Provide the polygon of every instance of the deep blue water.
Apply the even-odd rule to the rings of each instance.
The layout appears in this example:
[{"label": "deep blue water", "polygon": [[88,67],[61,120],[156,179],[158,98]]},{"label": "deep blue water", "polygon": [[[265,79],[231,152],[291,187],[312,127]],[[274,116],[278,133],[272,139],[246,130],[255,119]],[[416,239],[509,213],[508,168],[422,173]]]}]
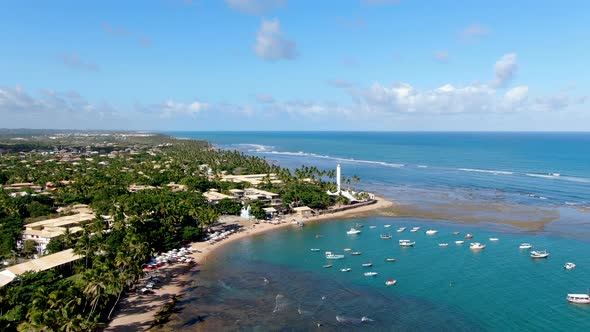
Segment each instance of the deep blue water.
[{"label": "deep blue water", "polygon": [[[375,217],[364,220],[366,226],[360,236],[352,238],[344,234],[354,221],[337,221],[267,234],[228,245],[203,267],[195,283],[200,286],[187,292],[180,318],[172,325],[182,330],[192,330],[199,327],[205,330],[310,330],[320,321],[324,330],[475,331],[541,330],[552,331],[582,331],[590,328],[590,306],[569,305],[565,300],[567,292],[586,292],[590,284],[590,205],[590,133],[413,133],[273,132],[217,133],[175,132],[175,136],[207,140],[220,147],[240,150],[291,168],[304,164],[330,169],[341,163],[344,177],[358,175],[362,180],[358,187],[370,190],[402,203],[436,207],[439,202],[458,209],[476,201],[481,206],[494,205],[522,219],[538,217],[539,213],[555,214],[557,218],[542,229],[533,231],[491,222],[462,223],[451,220]],[[437,228],[440,233],[430,238],[422,232],[401,234],[417,241],[416,249],[399,249],[395,227],[413,225]],[[340,252],[347,246],[364,252],[362,256],[348,257],[330,269],[321,268],[325,263],[322,254],[309,252],[311,247]],[[489,246],[479,254],[453,244],[455,231],[476,233],[476,239]],[[516,247],[522,242],[532,242],[537,248],[552,252],[548,260],[534,261]],[[372,260],[380,276],[373,278],[362,277],[360,262]],[[385,223],[391,224],[392,241],[378,239]],[[565,271],[562,266],[568,260],[579,265],[574,271]],[[386,278],[396,278],[399,284],[388,288],[383,283]],[[345,274],[338,270],[346,264],[354,270]],[[384,257],[398,258],[396,263],[384,264]],[[195,323],[196,315],[205,315],[205,322]],[[451,242],[448,248],[438,248],[438,242]],[[360,323],[362,316],[370,317],[374,322]],[[501,238],[496,244],[487,239],[492,236]],[[263,277],[272,281],[264,285]],[[316,240],[315,234],[325,235]]]}]

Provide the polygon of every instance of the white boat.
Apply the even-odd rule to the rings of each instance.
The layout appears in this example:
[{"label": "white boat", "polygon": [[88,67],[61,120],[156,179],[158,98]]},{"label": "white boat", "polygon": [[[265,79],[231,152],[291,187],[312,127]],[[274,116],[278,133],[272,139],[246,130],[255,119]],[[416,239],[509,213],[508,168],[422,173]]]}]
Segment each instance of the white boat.
[{"label": "white boat", "polygon": [[404,227],[400,227],[402,228],[397,229],[398,234],[399,233],[404,232],[406,228]]},{"label": "white boat", "polygon": [[529,249],[534,247],[529,243],[523,243],[519,245],[519,249]]},{"label": "white boat", "polygon": [[322,267],[326,268],[330,268],[334,265],[330,264],[327,264]]},{"label": "white boat", "polygon": [[362,267],[371,267],[374,265],[371,263],[364,263],[363,262]]},{"label": "white boat", "polygon": [[388,279],[385,283],[386,287],[387,286],[395,285],[397,282],[396,280],[392,279]]},{"label": "white boat", "polygon": [[399,240],[399,245],[402,247],[411,247],[415,245],[415,243],[414,241],[406,240]]},{"label": "white boat", "polygon": [[395,258],[386,258],[385,261],[388,262],[395,262],[396,261]]},{"label": "white boat", "polygon": [[325,252],[325,255],[326,259],[342,259],[346,256],[339,254],[332,254],[334,253],[327,251],[329,252]]},{"label": "white boat", "polygon": [[451,233],[454,235],[458,235],[461,233],[457,231],[455,231]]},{"label": "white boat", "polygon": [[463,245],[465,241],[461,240],[457,240],[459,241],[455,241],[455,244],[459,245]]},{"label": "white boat", "polygon": [[419,227],[414,227],[409,231],[412,232],[416,232],[421,228]]},{"label": "white boat", "polygon": [[390,224],[386,224],[385,226],[384,224],[384,228],[388,228],[392,226]]},{"label": "white boat", "polygon": [[351,270],[351,268],[343,268],[339,270],[342,272],[350,272]]},{"label": "white boat", "polygon": [[375,272],[371,271],[372,272],[366,272],[365,271],[364,276],[375,276],[379,273]]},{"label": "white boat", "polygon": [[582,304],[590,304],[590,295],[588,294],[567,294],[567,298],[566,296],[567,301],[571,303]]},{"label": "white boat", "polygon": [[311,248],[310,251],[315,252],[317,252],[321,250],[318,248]]},{"label": "white boat", "polygon": [[448,245],[448,243],[439,243],[438,246],[441,247],[447,247]]},{"label": "white boat", "polygon": [[433,235],[439,232],[436,230],[430,229],[426,231],[425,234],[428,235]]},{"label": "white boat", "polygon": [[357,252],[352,252],[351,255],[360,255],[363,253],[359,251],[355,251]]},{"label": "white boat", "polygon": [[350,248],[345,248],[343,249],[345,252],[349,252],[353,250]]},{"label": "white boat", "polygon": [[376,228],[377,227],[373,225],[371,226],[368,227],[372,229]]},{"label": "white boat", "polygon": [[564,268],[568,270],[574,269],[576,266],[577,265],[571,262],[568,262],[564,264]]},{"label": "white boat", "polygon": [[473,235],[469,233],[465,235],[466,240],[467,239],[469,239],[473,238]]},{"label": "white boat", "polygon": [[550,254],[545,251],[547,250],[542,250],[544,251],[531,251],[530,256],[530,257],[534,259],[541,258],[547,258],[549,255]]},{"label": "white boat", "polygon": [[487,246],[478,242],[473,242],[475,243],[470,243],[470,249],[473,250],[481,250],[485,248]]},{"label": "white boat", "polygon": [[351,228],[350,230],[346,232],[349,235],[355,235],[361,233],[361,231],[354,228]]},{"label": "white boat", "polygon": [[354,226],[359,228],[364,227],[364,225],[360,223],[358,223]]},{"label": "white boat", "polygon": [[389,234],[381,234],[380,237],[382,239],[390,239],[393,237]]},{"label": "white boat", "polygon": [[489,240],[495,242],[500,240],[497,238],[491,237],[493,238],[489,238]]}]

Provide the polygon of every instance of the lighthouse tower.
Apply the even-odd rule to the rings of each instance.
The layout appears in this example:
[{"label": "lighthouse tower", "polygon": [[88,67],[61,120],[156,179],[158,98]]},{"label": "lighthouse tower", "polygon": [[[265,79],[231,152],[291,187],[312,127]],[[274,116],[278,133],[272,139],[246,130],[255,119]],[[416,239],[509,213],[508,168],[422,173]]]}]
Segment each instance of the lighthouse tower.
[{"label": "lighthouse tower", "polygon": [[336,174],[337,188],[337,194],[340,194],[341,190],[341,165],[339,164],[337,164]]}]

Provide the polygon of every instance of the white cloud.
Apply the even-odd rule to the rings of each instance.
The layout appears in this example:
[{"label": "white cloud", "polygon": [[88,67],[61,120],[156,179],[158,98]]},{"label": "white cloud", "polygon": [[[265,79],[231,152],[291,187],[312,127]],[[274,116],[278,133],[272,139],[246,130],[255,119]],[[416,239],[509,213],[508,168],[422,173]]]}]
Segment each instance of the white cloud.
[{"label": "white cloud", "polygon": [[267,11],[276,9],[281,7],[286,4],[286,0],[226,0],[226,2],[230,8],[248,14],[252,14],[256,15],[261,14]]},{"label": "white cloud", "polygon": [[517,86],[507,91],[504,96],[504,100],[508,106],[517,106],[521,104],[527,99],[528,95],[529,88],[526,86]]},{"label": "white cloud", "polygon": [[449,53],[446,51],[436,51],[434,54],[434,56],[435,60],[441,63],[448,63],[450,59]]},{"label": "white cloud", "polygon": [[280,28],[280,23],[278,19],[274,19],[272,20],[263,20],[257,35],[256,42],[254,49],[255,53],[260,57],[270,60],[285,59],[294,59],[298,54],[295,42],[286,39],[283,35]]},{"label": "white cloud", "polygon": [[209,104],[196,100],[189,103],[185,103],[169,100],[165,102],[154,108],[158,111],[159,109],[160,116],[163,118],[168,118],[173,117],[179,115],[187,115],[193,117],[198,114],[205,110],[209,109]]},{"label": "white cloud", "polygon": [[487,36],[490,32],[488,28],[487,27],[477,23],[476,23],[467,27],[460,31],[460,35],[465,39],[471,41],[477,40]]},{"label": "white cloud", "polygon": [[87,62],[81,59],[77,54],[73,53],[74,54],[62,54],[60,57],[60,61],[65,65],[71,68],[84,70],[88,71],[95,72],[99,71],[99,67],[96,63]]},{"label": "white cloud", "polygon": [[517,56],[514,52],[509,54],[506,54],[499,60],[495,63],[494,69],[495,75],[495,79],[492,85],[496,87],[502,87],[506,85],[512,78],[516,72],[518,68],[517,61]]}]

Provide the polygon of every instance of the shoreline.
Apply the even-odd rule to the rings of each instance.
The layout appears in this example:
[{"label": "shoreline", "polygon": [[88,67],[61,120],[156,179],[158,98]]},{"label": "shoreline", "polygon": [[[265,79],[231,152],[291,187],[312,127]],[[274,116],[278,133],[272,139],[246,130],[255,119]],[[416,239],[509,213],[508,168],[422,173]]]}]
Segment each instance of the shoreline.
[{"label": "shoreline", "polygon": [[[279,230],[289,227],[296,227],[290,222],[276,224],[261,222],[257,224],[252,221],[246,221],[239,224],[243,226],[243,231],[232,234],[222,241],[211,243],[205,241],[191,243],[190,247],[194,250],[190,255],[196,263],[192,265],[177,264],[161,268],[158,272],[165,275],[162,286],[154,290],[154,294],[140,295],[130,292],[119,304],[119,308],[113,318],[103,330],[108,331],[143,331],[148,330],[155,315],[173,295],[181,295],[184,289],[191,286],[194,281],[188,279],[190,272],[198,271],[201,265],[206,263],[209,256],[216,251],[226,245],[245,238],[260,235],[272,231]],[[374,196],[376,203],[355,207],[340,211],[304,218],[304,222],[311,223],[337,219],[350,219],[359,218],[370,215],[378,215],[378,211],[394,206],[394,202],[379,196]],[[302,219],[292,214],[284,216],[284,220]]]}]

